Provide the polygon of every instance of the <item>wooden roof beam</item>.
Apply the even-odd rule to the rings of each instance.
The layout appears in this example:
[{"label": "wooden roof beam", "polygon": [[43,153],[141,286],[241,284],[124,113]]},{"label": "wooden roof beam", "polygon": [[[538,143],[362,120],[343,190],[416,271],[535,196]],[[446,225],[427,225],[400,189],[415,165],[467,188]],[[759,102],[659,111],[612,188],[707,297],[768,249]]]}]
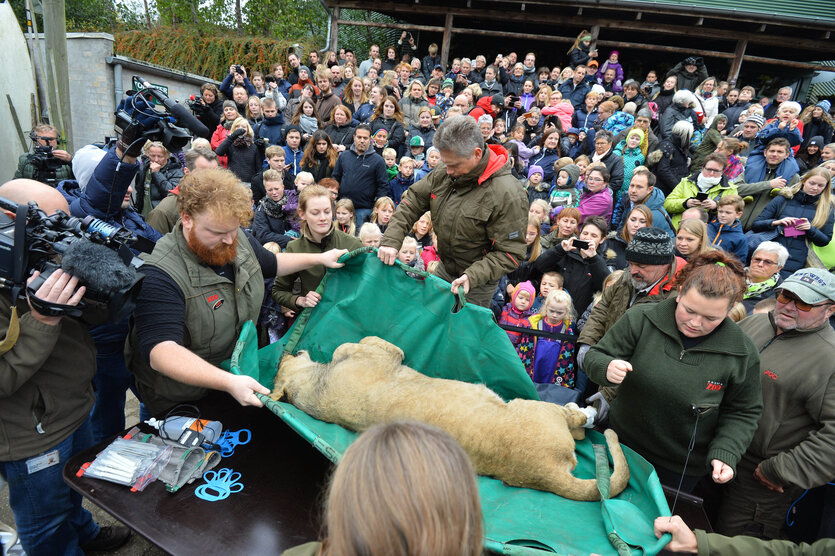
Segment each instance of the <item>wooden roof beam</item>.
[{"label": "wooden roof beam", "polygon": [[[404,14],[435,15],[449,14],[469,18],[528,23],[532,22],[586,28],[597,24],[603,29],[629,31],[666,35],[686,35],[692,33],[692,27],[688,26],[661,24],[650,24],[645,22],[627,21],[616,21],[603,19],[585,18],[578,20],[573,17],[568,17],[552,14],[515,13],[506,11],[486,10],[470,10],[459,8],[423,5],[418,6],[393,3],[385,3],[375,4],[374,11]],[[764,34],[733,31],[714,30],[709,27],[703,27],[699,29],[700,37],[731,41],[743,39],[755,44],[773,44],[775,38]],[[807,39],[781,36],[781,40],[789,42],[794,48],[822,53],[835,52],[835,41],[822,42],[818,39]],[[341,8],[368,10],[368,5],[357,0],[338,1]]]}]

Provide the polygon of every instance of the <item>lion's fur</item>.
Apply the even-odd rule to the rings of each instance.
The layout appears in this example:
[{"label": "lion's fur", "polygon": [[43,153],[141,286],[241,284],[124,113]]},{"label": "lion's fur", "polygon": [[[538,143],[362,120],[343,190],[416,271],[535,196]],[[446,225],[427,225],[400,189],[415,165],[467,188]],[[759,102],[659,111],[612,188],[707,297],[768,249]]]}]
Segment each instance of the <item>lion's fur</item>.
[{"label": "lion's fur", "polygon": [[[570,474],[577,464],[574,439],[583,439],[586,416],[575,406],[562,406],[544,402],[518,399],[507,403],[486,387],[458,381],[428,377],[402,364],[403,352],[394,345],[376,337],[366,337],[357,344],[343,344],[335,350],[330,364],[315,363],[306,352],[282,357],[271,398],[278,400],[286,396],[289,402],[319,420],[336,423],[356,431],[362,431],[377,423],[409,419],[431,424],[451,433],[469,455],[478,474],[495,477],[508,484],[553,492],[563,497],[578,500],[597,500],[599,496],[595,481],[579,479]],[[614,463],[614,471],[611,481],[611,496],[617,495],[626,487],[629,477],[627,462],[614,431],[607,430],[605,434]]]}]

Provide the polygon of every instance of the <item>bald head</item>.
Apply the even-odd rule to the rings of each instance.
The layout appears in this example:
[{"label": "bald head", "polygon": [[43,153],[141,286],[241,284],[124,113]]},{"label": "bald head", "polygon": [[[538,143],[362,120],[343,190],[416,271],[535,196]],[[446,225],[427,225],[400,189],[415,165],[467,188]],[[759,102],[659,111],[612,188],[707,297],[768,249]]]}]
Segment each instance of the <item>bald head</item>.
[{"label": "bald head", "polygon": [[36,202],[41,209],[49,215],[54,213],[59,210],[69,213],[69,207],[67,202],[63,195],[54,188],[40,182],[29,179],[14,179],[0,186],[0,196],[19,204],[26,204],[32,201]]}]

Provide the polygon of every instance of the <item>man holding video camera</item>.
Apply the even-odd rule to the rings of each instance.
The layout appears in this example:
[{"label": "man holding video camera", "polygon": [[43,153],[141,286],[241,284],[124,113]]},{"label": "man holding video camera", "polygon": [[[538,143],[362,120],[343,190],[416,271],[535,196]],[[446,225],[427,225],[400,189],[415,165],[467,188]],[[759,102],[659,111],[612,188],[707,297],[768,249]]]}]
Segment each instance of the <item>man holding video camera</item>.
[{"label": "man holding video camera", "polygon": [[[0,474],[9,483],[9,501],[23,548],[28,555],[51,554],[79,554],[83,551],[113,550],[126,543],[131,531],[123,526],[99,527],[82,505],[82,495],[73,492],[62,478],[62,466],[72,456],[94,444],[89,414],[95,400],[92,381],[96,369],[95,350],[85,324],[76,319],[45,314],[34,309],[23,292],[14,303],[7,290],[0,293],[0,331],[5,330],[6,339],[0,342]],[[69,213],[67,202],[58,191],[46,185],[27,179],[17,179],[0,186],[0,196],[19,204],[34,201],[48,215],[60,210]],[[57,269],[39,288],[33,296],[47,303],[77,306],[85,293],[85,287],[78,287],[78,279]]]},{"label": "man holding video camera", "polygon": [[42,124],[35,127],[30,134],[33,144],[33,151],[20,156],[18,167],[14,177],[19,178],[31,179],[45,183],[54,187],[62,180],[73,178],[71,163],[72,155],[65,150],[57,149],[58,143],[58,131],[54,126],[47,124]]}]

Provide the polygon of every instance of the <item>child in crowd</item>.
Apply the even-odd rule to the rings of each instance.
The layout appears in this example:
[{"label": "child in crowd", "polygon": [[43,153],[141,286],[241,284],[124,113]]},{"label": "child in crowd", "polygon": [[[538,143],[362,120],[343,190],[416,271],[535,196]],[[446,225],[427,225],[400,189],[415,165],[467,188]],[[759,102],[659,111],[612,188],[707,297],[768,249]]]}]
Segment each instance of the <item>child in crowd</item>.
[{"label": "child in crowd", "polygon": [[567,144],[567,149],[565,149],[569,157],[573,159],[580,155],[584,145],[579,139],[580,131],[577,127],[570,127],[566,133],[565,140]]},{"label": "child in crowd", "polygon": [[525,142],[525,126],[521,123],[517,123],[512,126],[509,136],[508,142],[516,145],[518,149],[518,158],[520,163],[523,168],[527,168],[530,159],[535,153],[534,149],[528,147]]},{"label": "child in crowd", "polygon": [[529,203],[533,203],[536,199],[547,199],[548,195],[548,184],[543,182],[544,171],[542,167],[537,165],[532,165],[528,170],[528,179],[525,186],[528,196]]},{"label": "child in crowd", "polygon": [[344,233],[352,236],[356,236],[355,209],[352,199],[344,198],[337,201],[335,205],[335,217],[337,224],[337,228]]},{"label": "child in crowd", "polygon": [[379,247],[381,242],[382,234],[378,225],[370,222],[366,222],[361,227],[359,231],[359,237],[364,247]]},{"label": "child in crowd", "polygon": [[624,76],[624,72],[622,66],[619,62],[619,52],[614,50],[610,54],[609,58],[600,65],[597,75],[598,79],[602,79],[608,69],[613,69],[615,72],[615,79],[614,83],[619,91],[622,86]]},{"label": "child in crowd", "polygon": [[[403,156],[400,160],[399,172],[394,178],[390,180],[388,187],[389,198],[393,199],[395,206],[399,204],[402,196],[415,181],[414,174],[415,162],[412,158]],[[420,139],[418,136],[416,139]]]},{"label": "child in crowd", "polygon": [[291,124],[286,128],[285,135],[285,144],[284,148],[286,161],[289,166],[287,170],[294,176],[299,173],[301,165],[301,159],[303,155],[303,151],[301,147],[301,131],[295,126]]},{"label": "child in crowd", "polygon": [[413,237],[417,242],[420,250],[433,245],[432,234],[433,230],[431,218],[431,214],[428,210],[418,219],[412,227],[409,237]]},{"label": "child in crowd", "polygon": [[507,141],[506,128],[506,124],[505,120],[501,118],[497,118],[494,122],[493,127],[493,137],[498,143],[502,144]]},{"label": "child in crowd", "polygon": [[436,95],[436,100],[435,105],[441,112],[441,119],[444,119],[450,107],[452,107],[454,100],[453,96],[454,84],[452,79],[447,78],[442,82],[440,94]]},{"label": "child in crowd", "polygon": [[[513,291],[511,297],[511,302],[506,304],[503,309],[500,317],[498,323],[515,326],[524,326],[526,318],[531,314],[530,308],[536,295],[536,291],[533,285],[530,281],[524,281],[516,286]],[[511,342],[514,346],[518,345],[521,339],[521,332],[507,331],[508,336]]]},{"label": "child in crowd", "polygon": [[381,233],[384,233],[394,213],[395,207],[394,201],[388,197],[380,197],[375,203],[370,220],[373,223],[377,225]]},{"label": "child in crowd", "polygon": [[529,216],[535,217],[540,223],[540,231],[541,235],[545,235],[549,234],[551,228],[550,223],[549,212],[550,208],[545,200],[541,199],[535,199],[531,204],[529,210]]},{"label": "child in crowd", "polygon": [[550,292],[556,290],[560,290],[563,288],[564,280],[563,276],[558,272],[554,271],[544,272],[540,281],[540,291],[531,308],[532,312],[538,312]]},{"label": "child in crowd", "polygon": [[[274,278],[264,279],[265,285],[265,295],[259,315],[258,324],[257,328],[259,332],[259,336],[267,343],[272,344],[279,340],[282,334],[285,323],[285,315],[286,309],[281,307],[272,297],[271,292]],[[279,244],[275,242],[268,242],[263,245],[265,249],[275,254],[281,253],[281,248]]]},{"label": "child in crowd", "polygon": [[552,208],[576,207],[578,204],[578,198],[579,192],[576,187],[580,174],[580,168],[574,164],[567,164],[558,171],[558,176],[555,184],[550,190],[548,196],[549,203]]},{"label": "child in crowd", "polygon": [[300,193],[306,187],[315,183],[313,176],[310,172],[302,171],[297,174],[294,182],[297,192]]},{"label": "child in crowd", "polygon": [[433,230],[430,235],[431,237],[431,244],[423,247],[420,251],[420,255],[428,272],[432,272],[435,267],[431,266],[433,262],[437,263],[440,259],[436,249],[437,243],[437,237]]},{"label": "child in crowd", "polygon": [[392,148],[386,148],[381,153],[386,165],[387,174],[389,181],[393,179],[397,176],[398,171],[397,162],[397,152]]},{"label": "child in crowd", "polygon": [[614,150],[614,154],[621,157],[623,161],[623,183],[618,191],[614,195],[614,199],[620,199],[628,190],[631,181],[633,170],[637,167],[643,165],[646,158],[646,154],[643,150],[645,146],[643,129],[633,128],[628,134],[626,139],[618,143]]},{"label": "child in crowd", "polygon": [[717,200],[717,215],[708,225],[708,238],[713,246],[735,254],[744,265],[748,256],[748,243],[740,221],[745,204],[743,199],[738,195],[727,195]]},{"label": "child in crowd", "polygon": [[[425,266],[423,260],[418,254],[418,243],[414,238],[407,236],[404,239],[398,252],[397,259],[406,265],[421,271],[425,270]],[[409,273],[410,276],[417,278],[419,275]]]},{"label": "child in crowd", "polygon": [[561,209],[554,218],[556,222],[552,232],[547,235],[542,237],[540,242],[543,250],[549,249],[559,244],[564,240],[574,236],[577,234],[581,217],[579,210],[575,207],[567,207]]},{"label": "child in crowd", "polygon": [[409,147],[412,159],[416,167],[422,167],[426,156],[425,153],[425,144],[423,138],[419,136],[413,136],[409,142]]},{"label": "child in crowd", "polygon": [[426,159],[425,163],[415,174],[415,181],[419,181],[425,177],[440,163],[441,159],[440,152],[435,146],[429,148],[426,154]]},{"label": "child in crowd", "polygon": [[[574,388],[576,381],[574,362],[575,343],[567,339],[524,334],[519,342],[517,350],[529,375],[534,383],[553,383],[568,388]],[[567,292],[557,288],[549,293],[539,313],[528,318],[526,324],[529,329],[559,334],[572,335],[576,334],[571,298]]]}]

